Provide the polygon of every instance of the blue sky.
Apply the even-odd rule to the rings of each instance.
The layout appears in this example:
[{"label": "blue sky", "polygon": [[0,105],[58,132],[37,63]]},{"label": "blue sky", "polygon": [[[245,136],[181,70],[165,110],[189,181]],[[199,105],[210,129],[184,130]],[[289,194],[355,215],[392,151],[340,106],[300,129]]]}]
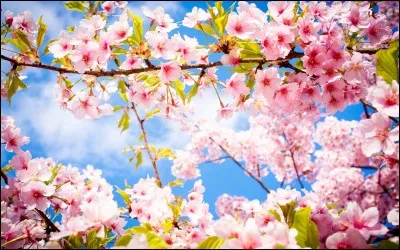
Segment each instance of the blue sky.
[{"label": "blue sky", "polygon": [[[132,118],[130,129],[121,134],[117,124],[120,114],[91,121],[75,119],[71,113],[61,110],[55,100],[53,87],[56,83],[57,73],[36,69],[28,69],[25,74],[29,77],[24,82],[30,87],[26,90],[20,91],[14,97],[10,108],[5,100],[1,100],[1,109],[2,115],[12,115],[16,120],[17,126],[21,127],[23,133],[31,138],[29,146],[23,149],[29,149],[34,157],[51,157],[56,161],[82,168],[89,164],[101,169],[106,179],[113,185],[123,187],[125,178],[130,185],[137,182],[140,178],[154,175],[148,161],[138,170],[128,162],[129,156],[121,153],[122,149],[128,146],[137,144],[137,139],[139,134],[138,125]],[[265,200],[266,192],[260,188],[256,182],[246,175],[232,162],[228,160],[221,164],[204,164],[200,166],[201,178],[206,189],[204,196],[205,200],[210,206],[210,211],[216,216],[214,206],[217,197],[225,193],[230,195],[245,196],[250,200],[255,199]],[[28,10],[32,12],[37,21],[42,14],[44,22],[50,27],[45,42],[52,38],[57,37],[60,30],[71,25],[78,25],[82,15],[77,12],[66,11],[63,6],[63,2],[12,2],[1,1],[2,21],[4,10],[11,10],[16,14],[21,11]],[[149,120],[145,125],[149,135],[149,142],[159,147],[170,147],[181,150],[189,140],[189,136],[180,131],[176,124],[156,119]],[[160,5],[170,14],[175,21],[181,21],[187,12],[196,6],[206,9],[206,2],[130,2],[129,6],[132,11],[139,15],[140,5],[146,5],[152,9]],[[214,118],[218,107],[217,99],[212,91],[206,91],[202,97],[197,97],[194,101],[199,108],[193,118],[205,117]],[[240,130],[248,128],[247,114],[239,113],[230,119],[220,122],[219,126]],[[351,105],[343,112],[334,115],[340,119],[353,120],[359,120],[363,110],[361,105]],[[163,184],[175,179],[170,173],[171,162],[167,160],[158,162],[158,166]],[[200,43],[207,44],[201,32],[183,27],[173,31],[171,35],[178,32],[193,37],[197,37]],[[187,181],[184,187],[173,187],[175,194],[185,196],[193,186],[194,181]],[[274,176],[270,175],[264,178],[264,182],[270,189],[276,189],[279,185]],[[2,145],[1,152],[1,165],[4,166],[11,158],[13,154],[6,153]],[[225,70],[219,69],[219,75],[221,80],[228,78],[230,74]],[[257,6],[266,11],[267,2],[258,2]],[[7,63],[2,62],[2,70],[10,69]],[[110,101],[114,104],[120,98],[117,96]],[[225,2],[223,6],[228,7],[234,2]],[[43,61],[49,62],[52,57],[46,56]],[[306,184],[307,190],[311,186]],[[228,96],[223,95],[226,101]]]}]

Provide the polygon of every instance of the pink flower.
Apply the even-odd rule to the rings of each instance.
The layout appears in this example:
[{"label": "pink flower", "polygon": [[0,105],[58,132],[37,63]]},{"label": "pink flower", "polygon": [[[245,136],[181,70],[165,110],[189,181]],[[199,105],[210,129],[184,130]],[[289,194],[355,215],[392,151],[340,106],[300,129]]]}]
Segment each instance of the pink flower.
[{"label": "pink flower", "polygon": [[175,34],[171,39],[174,43],[174,47],[175,47],[177,53],[176,53],[179,58],[184,58],[185,62],[189,63],[198,59],[199,59],[198,52],[200,51],[195,48],[198,46],[198,42],[196,38],[191,38],[185,35],[183,40],[179,34]]},{"label": "pink flower", "polygon": [[45,211],[50,205],[50,200],[47,198],[52,195],[53,195],[55,190],[54,186],[49,185],[45,185],[43,182],[33,181],[35,182],[30,182],[28,183],[22,188],[20,197],[23,202],[27,205],[28,209],[32,209],[36,208],[40,210]]},{"label": "pink flower", "polygon": [[265,97],[269,99],[273,97],[276,90],[278,90],[281,84],[281,79],[278,72],[277,68],[271,67],[265,70],[259,70],[256,74],[255,78],[256,82],[255,88],[255,92],[261,94]]},{"label": "pink flower", "polygon": [[146,88],[145,88],[141,85],[139,84],[135,86],[130,88],[127,93],[127,98],[128,100],[133,102],[138,103],[148,108],[152,106],[154,104],[155,96],[156,95],[152,94],[150,89]]},{"label": "pink flower", "polygon": [[106,22],[100,15],[94,15],[89,19],[85,19],[81,21],[80,25],[83,27],[87,27],[88,29],[92,29],[96,31],[102,30],[105,26]]},{"label": "pink flower", "polygon": [[5,149],[6,151],[11,152],[17,153],[20,151],[20,147],[24,145],[29,143],[30,140],[29,137],[23,136],[21,134],[21,130],[20,128],[10,127],[6,127],[1,133],[1,138],[5,143],[6,144]]},{"label": "pink flower", "polygon": [[122,42],[128,38],[132,33],[133,32],[133,28],[129,26],[127,14],[120,14],[120,18],[118,22],[116,22],[108,27],[107,31],[111,36],[114,40],[114,42],[118,44]]},{"label": "pink flower", "polygon": [[260,233],[257,225],[254,218],[249,218],[251,219],[248,219],[243,229],[239,231],[237,238],[231,239],[226,239],[224,243],[223,248],[239,249],[254,249],[262,247],[261,239],[261,235]]},{"label": "pink flower", "polygon": [[11,159],[10,164],[13,168],[17,170],[26,169],[28,168],[28,163],[32,158],[32,156],[30,152],[29,151],[23,152],[25,151],[21,151]]},{"label": "pink flower", "polygon": [[368,245],[363,237],[357,230],[351,228],[344,232],[338,232],[328,237],[325,244],[328,249],[372,249],[372,246]]},{"label": "pink flower", "polygon": [[97,108],[98,104],[98,100],[97,97],[89,95],[89,94],[84,92],[80,92],[78,93],[77,93],[75,98],[76,98],[75,102],[72,105],[72,111],[76,118],[81,119],[85,117],[86,116],[88,116],[88,118],[95,119],[99,117],[99,114]]},{"label": "pink flower", "polygon": [[281,56],[277,47],[277,37],[270,29],[266,29],[269,31],[265,32],[265,36],[263,39],[261,44],[263,48],[262,51],[264,55],[267,60],[275,60]]},{"label": "pink flower", "polygon": [[90,222],[95,223],[103,224],[103,225],[112,221],[118,218],[120,214],[118,208],[117,204],[114,200],[106,199],[98,199],[94,200],[89,203],[85,203],[79,206],[85,218],[89,220]]},{"label": "pink flower", "polygon": [[231,65],[235,66],[239,65],[240,61],[240,50],[231,50],[229,54],[224,54],[221,58],[221,60],[220,60],[223,65]]},{"label": "pink flower", "polygon": [[68,54],[72,51],[72,45],[70,44],[71,38],[69,37],[67,32],[63,30],[64,31],[61,31],[59,36],[60,36],[59,40],[52,42],[49,46],[49,50],[53,55],[56,58],[61,58]]},{"label": "pink flower", "polygon": [[350,10],[347,14],[343,15],[342,19],[342,23],[351,25],[350,26],[349,31],[353,32],[357,32],[360,29],[364,29],[369,27],[370,23],[369,12],[370,12],[369,8],[369,4],[370,3],[366,2],[361,5],[358,5],[353,3],[353,5]]},{"label": "pink flower", "polygon": [[365,141],[362,145],[362,152],[368,157],[372,156],[375,153],[379,153],[382,149],[385,154],[390,155],[395,151],[395,144],[394,142],[398,140],[399,132],[399,128],[398,126],[392,130],[390,130],[390,121],[388,117],[378,112],[373,114],[370,119],[365,119],[360,122],[361,128],[364,134]]},{"label": "pink flower", "polygon": [[107,64],[107,62],[109,59],[111,55],[111,50],[110,46],[113,42],[113,38],[109,33],[104,31],[100,31],[99,50],[99,56],[98,60],[100,64]]},{"label": "pink flower", "polygon": [[94,41],[91,41],[87,44],[83,43],[79,44],[73,52],[69,56],[71,60],[74,64],[74,68],[80,73],[84,73],[86,70],[95,69],[98,64],[98,63],[97,59],[99,55],[98,52],[98,43]]},{"label": "pink flower", "polygon": [[28,162],[26,168],[24,168],[17,170],[16,175],[17,177],[20,181],[25,183],[34,180],[46,181],[50,179],[52,175],[51,170],[50,172],[50,168],[47,164],[50,162],[46,162],[46,160],[42,158],[37,158]]},{"label": "pink flower", "polygon": [[306,15],[298,20],[297,23],[299,29],[299,33],[301,40],[305,43],[316,41],[317,39],[318,34],[317,33],[320,29],[321,28],[321,24],[313,21],[313,17],[311,15],[307,14]]},{"label": "pink flower", "polygon": [[227,104],[217,111],[217,115],[216,120],[219,121],[222,119],[226,119],[232,117],[232,116],[236,109],[233,107],[229,106],[229,104]]},{"label": "pink flower", "polygon": [[272,27],[274,34],[275,32],[276,39],[276,43],[277,47],[280,51],[280,57],[285,57],[288,55],[292,48],[291,49],[290,43],[294,42],[295,37],[294,33],[288,27],[284,25],[280,25]]},{"label": "pink flower", "polygon": [[326,61],[326,54],[321,54],[323,53],[316,55],[315,57],[309,56],[303,56],[302,59],[304,66],[305,67],[308,74],[313,74],[318,76],[322,74],[323,72],[322,64]]},{"label": "pink flower", "polygon": [[114,13],[115,9],[113,1],[106,1],[101,5],[104,11],[107,15],[109,15],[113,13]]},{"label": "pink flower", "polygon": [[182,25],[190,28],[194,28],[195,26],[203,21],[207,21],[210,17],[211,18],[210,14],[205,11],[202,9],[197,7],[193,7],[192,11],[186,14],[186,16],[184,19],[183,18]]},{"label": "pink flower", "polygon": [[246,95],[250,93],[250,91],[247,87],[245,83],[245,78],[246,78],[245,74],[234,73],[228,81],[227,80],[226,87],[226,91],[230,94],[235,98],[239,98],[242,95]]},{"label": "pink flower", "polygon": [[293,10],[295,6],[295,2],[285,1],[277,1],[275,2],[268,2],[268,9],[271,16],[275,19],[279,18],[281,16],[286,16],[293,12]]},{"label": "pink flower", "polygon": [[367,98],[378,111],[383,114],[394,117],[399,117],[399,85],[397,81],[393,80],[391,86],[384,81],[378,78],[377,85],[371,89],[369,94]]},{"label": "pink flower", "polygon": [[25,11],[20,13],[19,14],[19,15],[14,17],[12,22],[13,28],[22,30],[23,31],[31,34],[36,33],[37,29],[38,26],[33,18],[31,13],[27,11]]},{"label": "pink flower", "polygon": [[326,110],[328,114],[333,114],[339,110],[342,111],[345,109],[346,105],[346,101],[344,97],[344,93],[342,92],[334,92],[332,93],[323,93],[323,96],[322,96],[324,104],[326,105]]},{"label": "pink flower", "polygon": [[181,73],[181,69],[177,61],[171,61],[161,65],[161,70],[160,68],[159,76],[161,80],[162,81],[166,83],[169,82],[176,80],[180,77]]},{"label": "pink flower", "polygon": [[345,210],[340,214],[339,221],[340,225],[347,229],[348,228],[352,228],[358,230],[367,241],[371,235],[377,236],[386,234],[388,230],[384,225],[379,223],[379,212],[377,207],[371,207],[363,212],[360,206],[355,202],[349,202]]},{"label": "pink flower", "polygon": [[380,43],[382,41],[387,38],[391,35],[391,30],[386,21],[384,17],[376,19],[372,19],[372,21],[370,25],[363,33],[363,34],[368,36],[371,45],[375,45]]},{"label": "pink flower", "polygon": [[148,31],[147,33],[146,31],[145,37],[149,44],[152,48],[151,55],[156,58],[160,58],[161,57],[166,60],[171,59],[175,56],[175,48],[174,43],[173,43],[169,40],[168,39],[168,34],[165,32],[152,31]]},{"label": "pink flower", "polygon": [[137,57],[127,56],[126,60],[120,65],[120,69],[127,70],[135,69],[140,68],[142,61],[139,57]]},{"label": "pink flower", "polygon": [[11,12],[8,10],[7,10],[4,15],[5,15],[5,21],[8,26],[12,26],[13,22],[13,17],[14,19],[13,12]]},{"label": "pink flower", "polygon": [[225,28],[228,34],[232,36],[235,36],[241,39],[248,39],[254,32],[254,26],[251,22],[250,23],[251,19],[249,19],[247,15],[243,14],[241,14],[231,13],[228,18],[228,21]]},{"label": "pink flower", "polygon": [[368,61],[363,59],[363,55],[362,54],[357,52],[353,52],[353,56],[352,56],[350,61],[346,61],[342,67],[346,70],[344,74],[343,78],[349,82],[362,82],[368,77],[369,73],[369,71],[372,66],[371,62]]}]

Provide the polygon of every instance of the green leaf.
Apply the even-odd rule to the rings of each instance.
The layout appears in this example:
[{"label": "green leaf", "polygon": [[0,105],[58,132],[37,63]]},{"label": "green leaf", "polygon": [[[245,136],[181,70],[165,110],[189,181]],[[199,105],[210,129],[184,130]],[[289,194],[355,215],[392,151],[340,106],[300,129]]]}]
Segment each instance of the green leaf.
[{"label": "green leaf", "polygon": [[7,43],[9,43],[13,45],[17,48],[22,52],[25,52],[30,48],[24,44],[26,43],[24,43],[20,40],[16,38],[10,39],[12,38],[2,38],[2,42]]},{"label": "green leaf", "polygon": [[118,47],[117,47],[113,49],[112,52],[114,55],[126,55],[128,52],[128,50]]},{"label": "green leaf", "polygon": [[115,185],[116,189],[116,192],[121,195],[122,198],[126,205],[130,205],[132,203],[128,194],[123,190],[116,186]]},{"label": "green leaf", "polygon": [[318,248],[319,247],[319,243],[318,230],[315,224],[315,223],[310,220],[311,210],[310,206],[302,209],[298,210],[294,213],[294,216],[292,228],[296,229],[298,233],[296,237],[296,240],[299,246],[304,247]]},{"label": "green leaf", "polygon": [[295,63],[295,67],[300,70],[303,70],[304,72],[305,68],[303,64],[303,61],[301,60],[297,60]]},{"label": "green leaf", "polygon": [[388,240],[383,240],[374,248],[377,249],[399,249],[399,244],[395,242]]},{"label": "green leaf", "polygon": [[82,246],[82,237],[79,235],[72,235],[68,237],[67,242],[69,248],[74,249],[80,249]]},{"label": "green leaf", "polygon": [[199,244],[197,247],[197,249],[220,249],[223,244],[225,240],[216,236],[211,236],[201,242]]},{"label": "green leaf", "polygon": [[133,27],[134,31],[131,37],[133,42],[137,45],[141,44],[140,43],[143,39],[143,19],[140,17],[136,15],[134,15],[128,8],[128,14],[131,18],[133,22]]},{"label": "green leaf", "polygon": [[68,32],[73,32],[75,30],[75,26],[68,26],[67,29]]},{"label": "green leaf", "polygon": [[260,46],[256,43],[250,40],[240,40],[239,43],[239,48],[243,48],[242,49],[240,52],[240,58],[258,58],[262,57],[262,52],[261,54]]},{"label": "green leaf", "polygon": [[86,237],[86,248],[89,249],[98,249],[100,246],[101,238],[97,237],[97,230],[95,229],[91,229],[93,230],[90,230]]},{"label": "green leaf", "polygon": [[143,155],[141,151],[138,151],[136,154],[137,161],[135,165],[136,170],[143,162]]},{"label": "green leaf", "polygon": [[186,95],[184,91],[185,85],[179,80],[177,80],[172,82],[172,86],[176,91],[178,95],[179,95],[182,100],[183,103],[185,103]]},{"label": "green leaf", "polygon": [[279,221],[280,222],[281,222],[281,218],[279,214],[276,210],[271,210],[273,209],[267,211],[272,214],[273,216],[274,214],[275,219]]},{"label": "green leaf", "polygon": [[150,249],[156,249],[167,248],[169,245],[164,241],[165,240],[153,232],[148,232],[146,235],[147,241]]},{"label": "green leaf", "polygon": [[127,246],[131,240],[133,238],[131,234],[125,234],[121,236],[116,240],[114,247],[115,246]]},{"label": "green leaf", "polygon": [[178,186],[183,187],[184,185],[182,181],[182,180],[177,179],[168,183],[168,186],[172,187],[174,186]]},{"label": "green leaf", "polygon": [[128,114],[126,113],[124,113],[120,119],[118,123],[118,128],[122,128],[121,133],[129,128],[130,122],[130,118]]},{"label": "green leaf", "polygon": [[307,239],[305,243],[305,245],[310,247],[314,249],[318,249],[319,247],[319,240],[318,229],[315,223],[311,220],[309,220],[309,223],[307,229]]},{"label": "green leaf", "polygon": [[390,44],[390,48],[388,49],[383,49],[379,50],[376,54],[376,69],[377,75],[383,78],[386,82],[386,83],[391,84],[393,80],[395,80],[399,83],[398,65],[399,45],[399,41],[397,40]]},{"label": "green leaf", "polygon": [[204,32],[205,33],[210,34],[208,35],[214,36],[216,35],[215,31],[209,24],[203,23],[198,23],[194,28]]},{"label": "green leaf", "polygon": [[165,222],[164,221],[161,225],[163,226],[164,230],[165,233],[169,233],[173,227],[174,225],[173,226],[173,221],[170,219],[166,219]]},{"label": "green leaf", "polygon": [[15,72],[10,80],[10,77],[7,79],[6,86],[8,86],[7,98],[8,98],[9,105],[11,105],[11,100],[13,95],[15,94],[19,87],[21,89],[26,89],[27,87],[19,78],[17,74]]},{"label": "green leaf", "polygon": [[66,1],[65,4],[65,8],[68,10],[72,10],[82,12],[86,12],[88,7],[89,7],[89,2],[87,1]]},{"label": "green leaf", "polygon": [[138,235],[141,234],[145,234],[150,231],[149,230],[149,229],[145,227],[141,226],[136,226],[131,228],[130,228],[126,230],[126,233],[134,234]]},{"label": "green leaf", "polygon": [[331,210],[337,207],[339,204],[338,202],[335,202],[329,205],[327,205],[328,210]]},{"label": "green leaf", "polygon": [[187,95],[187,101],[189,104],[191,100],[197,93],[199,85],[196,82],[189,91]]},{"label": "green leaf", "polygon": [[14,30],[13,32],[17,39],[24,43],[27,47],[32,48],[30,44],[30,42],[26,34],[20,30]]},{"label": "green leaf", "polygon": [[44,39],[45,34],[48,28],[43,22],[42,19],[42,15],[39,19],[39,26],[37,38],[36,43],[36,47],[39,48],[42,43]]},{"label": "green leaf", "polygon": [[178,220],[180,216],[181,209],[182,203],[182,199],[178,197],[176,198],[178,199],[176,203],[176,204],[169,203],[169,202],[167,203],[168,205],[171,209],[172,213],[173,213],[174,221],[178,221]]},{"label": "green leaf", "polygon": [[284,205],[279,205],[283,213],[285,221],[289,226],[290,227],[292,226],[294,214],[294,209],[296,205],[296,201],[291,201],[291,202]]},{"label": "green leaf", "polygon": [[115,112],[118,111],[122,109],[122,106],[118,105],[115,105],[113,108],[114,113]]},{"label": "green leaf", "polygon": [[228,21],[228,13],[225,13],[225,14],[215,19],[215,23],[217,30],[219,34],[223,34],[225,29],[225,27]]},{"label": "green leaf", "polygon": [[249,73],[249,69],[250,69],[257,66],[259,64],[257,63],[240,63],[240,64],[232,69],[232,71],[236,72],[237,73]]},{"label": "green leaf", "polygon": [[156,157],[157,159],[166,158],[175,158],[175,156],[172,149],[170,148],[159,148],[157,152]]},{"label": "green leaf", "polygon": [[224,9],[222,5],[222,1],[219,1],[215,2],[215,7],[216,7],[218,11],[218,15],[220,15],[220,16],[224,13]]},{"label": "green leaf", "polygon": [[155,109],[147,113],[144,119],[146,120],[150,119],[154,116],[160,112],[160,111],[159,109]]}]

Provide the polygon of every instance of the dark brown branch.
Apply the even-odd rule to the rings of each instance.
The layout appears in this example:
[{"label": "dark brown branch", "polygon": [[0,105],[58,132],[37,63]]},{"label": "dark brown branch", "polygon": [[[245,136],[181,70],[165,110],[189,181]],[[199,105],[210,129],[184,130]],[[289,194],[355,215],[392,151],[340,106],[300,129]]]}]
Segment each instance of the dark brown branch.
[{"label": "dark brown branch", "polygon": [[[376,108],[373,106],[367,103],[365,100],[361,99],[360,98],[360,102],[367,107],[368,107],[375,111],[376,112],[378,112]],[[389,117],[392,121],[396,123],[397,126],[399,121],[400,120],[398,120],[394,117],[389,116]]]},{"label": "dark brown branch", "polygon": [[363,101],[361,101],[361,102],[363,106],[364,112],[365,114],[367,119],[371,118],[370,117],[370,114],[369,114],[366,103]]},{"label": "dark brown branch", "polygon": [[[23,66],[39,68],[55,71],[60,73],[79,74],[93,75],[98,77],[103,76],[128,75],[138,73],[160,70],[162,68],[159,66],[153,66],[149,60],[145,61],[148,67],[144,68],[127,70],[121,70],[99,71],[87,71],[83,73],[80,73],[72,69],[67,69],[45,64],[39,63],[28,63],[20,62],[16,60],[3,55],[1,55],[1,59],[11,62],[16,67],[15,65],[19,66]],[[271,61],[267,61],[263,58],[258,58],[240,59],[240,63],[264,63],[269,62],[278,65],[283,62],[298,57],[302,56],[305,54],[292,51],[286,58],[278,60]],[[221,61],[214,62],[205,64],[181,65],[181,70],[200,68],[204,69],[218,66],[222,66]]]},{"label": "dark brown branch", "polygon": [[1,172],[1,176],[3,179],[6,185],[8,185],[8,178],[4,172],[3,171],[2,169]]},{"label": "dark brown branch", "polygon": [[305,188],[301,180],[299,175],[297,166],[294,156],[293,152],[290,150],[289,149],[290,154],[294,167],[297,178],[302,189],[304,189]]},{"label": "dark brown branch", "polygon": [[160,176],[157,168],[156,161],[156,160],[152,153],[147,139],[147,135],[146,132],[144,128],[144,120],[140,118],[135,105],[136,104],[132,103],[132,110],[133,110],[138,121],[140,125],[141,130],[143,135],[143,140],[145,144],[145,148],[151,161],[153,169],[155,174],[157,184],[161,189],[162,185],[162,184]]}]

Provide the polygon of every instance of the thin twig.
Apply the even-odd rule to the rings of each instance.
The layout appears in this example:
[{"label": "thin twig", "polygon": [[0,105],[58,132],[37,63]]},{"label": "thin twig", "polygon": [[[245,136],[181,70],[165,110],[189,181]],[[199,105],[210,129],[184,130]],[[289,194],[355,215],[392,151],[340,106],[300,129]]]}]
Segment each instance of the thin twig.
[{"label": "thin twig", "polygon": [[162,185],[161,179],[157,168],[157,167],[155,158],[151,152],[151,150],[147,139],[147,135],[145,130],[144,127],[144,120],[140,118],[138,112],[134,103],[132,101],[132,110],[133,110],[138,121],[140,125],[140,127],[142,131],[143,136],[143,140],[145,144],[145,148],[152,163],[153,168],[155,175],[157,183],[157,184],[161,189]]},{"label": "thin twig", "polygon": [[[373,106],[367,103],[365,100],[361,99],[360,98],[360,102],[364,105],[372,109],[376,112],[377,112],[377,109]],[[398,120],[394,117],[389,116],[389,117],[392,121],[396,123],[397,126],[399,122],[399,120]]]}]

